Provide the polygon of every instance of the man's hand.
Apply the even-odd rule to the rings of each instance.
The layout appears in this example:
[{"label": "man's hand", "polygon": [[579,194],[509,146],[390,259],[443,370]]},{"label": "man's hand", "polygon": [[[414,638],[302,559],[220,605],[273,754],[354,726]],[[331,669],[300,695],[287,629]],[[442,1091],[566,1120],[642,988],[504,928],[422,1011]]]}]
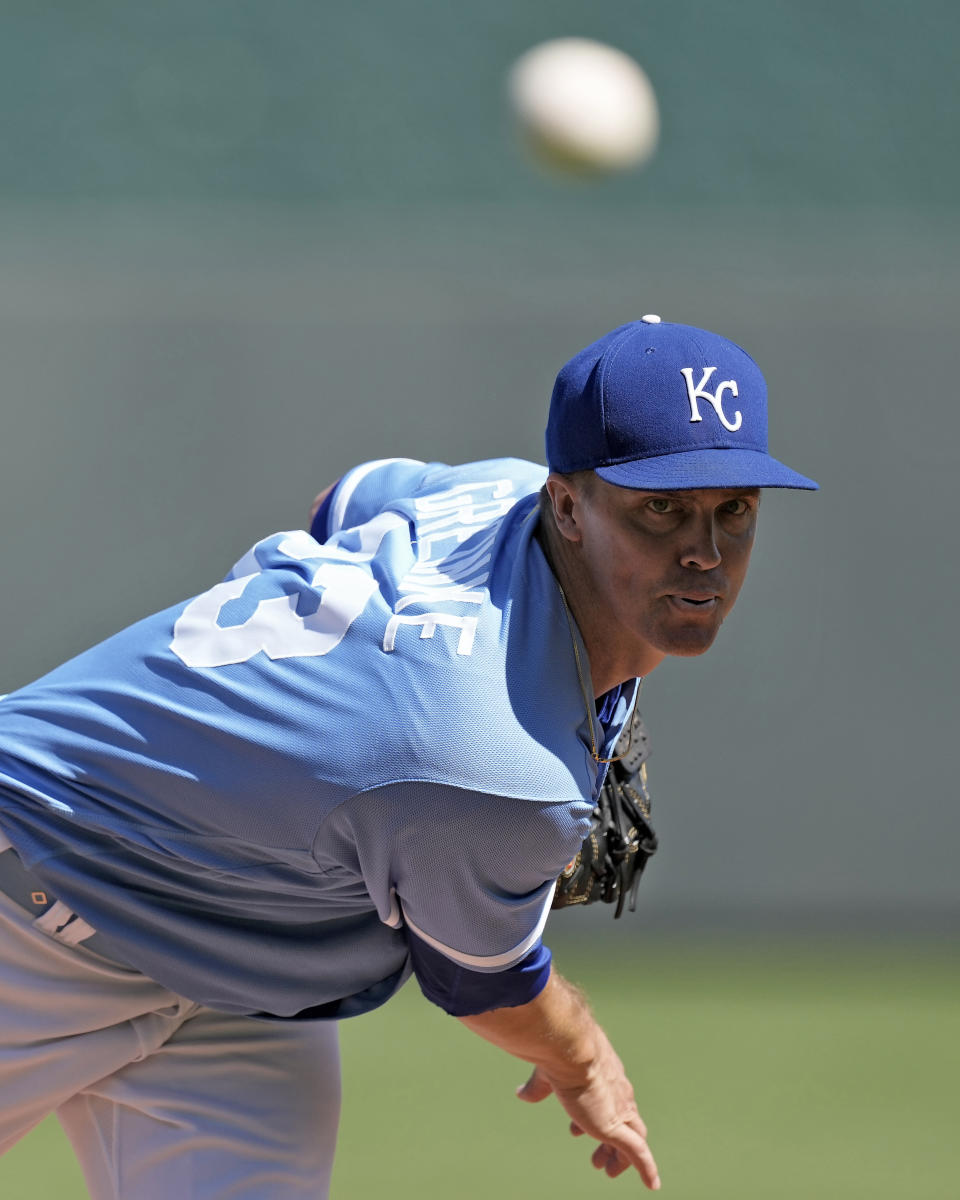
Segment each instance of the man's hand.
[{"label": "man's hand", "polygon": [[595,1168],[605,1170],[608,1176],[616,1177],[632,1166],[638,1171],[649,1188],[658,1189],[660,1184],[656,1163],[646,1141],[647,1129],[636,1107],[632,1089],[618,1057],[607,1041],[609,1057],[605,1056],[592,1067],[586,1082],[571,1083],[552,1078],[542,1067],[537,1067],[526,1083],[519,1088],[517,1094],[521,1099],[532,1103],[541,1101],[553,1093],[571,1118],[570,1131],[574,1136],[589,1135],[600,1143],[590,1158]]},{"label": "man's hand", "polygon": [[570,1130],[576,1136],[586,1134],[600,1143],[591,1156],[593,1165],[613,1178],[633,1166],[651,1190],[661,1187],[657,1167],[646,1140],[647,1129],[637,1110],[632,1087],[620,1060],[580,993],[554,971],[545,989],[530,1003],[459,1019],[473,1031],[512,1054],[535,1064],[534,1072],[517,1093],[520,1098],[534,1104],[554,1094],[571,1119]]}]

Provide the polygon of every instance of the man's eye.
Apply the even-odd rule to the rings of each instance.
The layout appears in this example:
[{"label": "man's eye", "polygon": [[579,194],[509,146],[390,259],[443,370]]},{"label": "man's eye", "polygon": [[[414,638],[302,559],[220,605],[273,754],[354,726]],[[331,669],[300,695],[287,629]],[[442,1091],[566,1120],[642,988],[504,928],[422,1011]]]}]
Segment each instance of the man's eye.
[{"label": "man's eye", "polygon": [[647,505],[654,512],[660,514],[665,514],[671,512],[674,506],[674,502],[670,499],[666,497],[653,497],[648,500]]},{"label": "man's eye", "polygon": [[749,511],[749,505],[743,498],[739,498],[728,501],[724,505],[724,510],[728,513],[735,516],[741,516],[746,515]]}]

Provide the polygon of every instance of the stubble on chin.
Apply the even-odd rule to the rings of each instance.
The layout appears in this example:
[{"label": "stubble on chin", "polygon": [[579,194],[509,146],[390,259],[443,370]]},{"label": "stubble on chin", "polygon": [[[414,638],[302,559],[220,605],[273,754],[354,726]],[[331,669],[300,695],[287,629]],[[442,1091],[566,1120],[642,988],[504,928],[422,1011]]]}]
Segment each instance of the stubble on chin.
[{"label": "stubble on chin", "polygon": [[664,623],[651,640],[660,651],[670,656],[685,657],[694,657],[702,654],[711,648],[720,630],[725,613],[709,624],[691,622],[687,624],[679,623],[675,625]]}]

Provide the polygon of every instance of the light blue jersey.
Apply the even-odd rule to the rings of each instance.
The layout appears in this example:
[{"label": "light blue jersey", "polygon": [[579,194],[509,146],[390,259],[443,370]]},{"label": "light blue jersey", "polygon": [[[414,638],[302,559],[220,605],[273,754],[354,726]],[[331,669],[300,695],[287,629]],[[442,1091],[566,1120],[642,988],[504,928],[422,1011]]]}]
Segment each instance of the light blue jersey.
[{"label": "light blue jersey", "polygon": [[[387,999],[410,973],[408,933],[469,972],[501,972],[517,965],[538,944],[558,872],[580,848],[599,785],[568,620],[553,575],[533,534],[544,468],[509,458],[457,467],[398,460],[366,464],[344,475],[324,511],[325,530],[280,532],[260,542],[210,591],[140,622],[0,701],[0,826],[52,891],[110,940],[124,960],[182,995],[221,1010],[287,1016],[332,1003],[341,1017],[368,1010]],[[609,753],[634,697],[627,688],[603,748]]]}]

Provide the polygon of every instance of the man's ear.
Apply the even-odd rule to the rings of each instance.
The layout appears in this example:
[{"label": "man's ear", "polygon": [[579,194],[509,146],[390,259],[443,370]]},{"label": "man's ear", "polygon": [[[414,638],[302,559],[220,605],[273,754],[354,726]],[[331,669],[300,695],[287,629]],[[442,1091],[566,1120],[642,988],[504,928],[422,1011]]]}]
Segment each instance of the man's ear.
[{"label": "man's ear", "polygon": [[578,543],[582,540],[582,531],[578,520],[582,490],[574,477],[551,473],[547,478],[545,485],[550,501],[554,525],[560,535],[569,542]]}]

